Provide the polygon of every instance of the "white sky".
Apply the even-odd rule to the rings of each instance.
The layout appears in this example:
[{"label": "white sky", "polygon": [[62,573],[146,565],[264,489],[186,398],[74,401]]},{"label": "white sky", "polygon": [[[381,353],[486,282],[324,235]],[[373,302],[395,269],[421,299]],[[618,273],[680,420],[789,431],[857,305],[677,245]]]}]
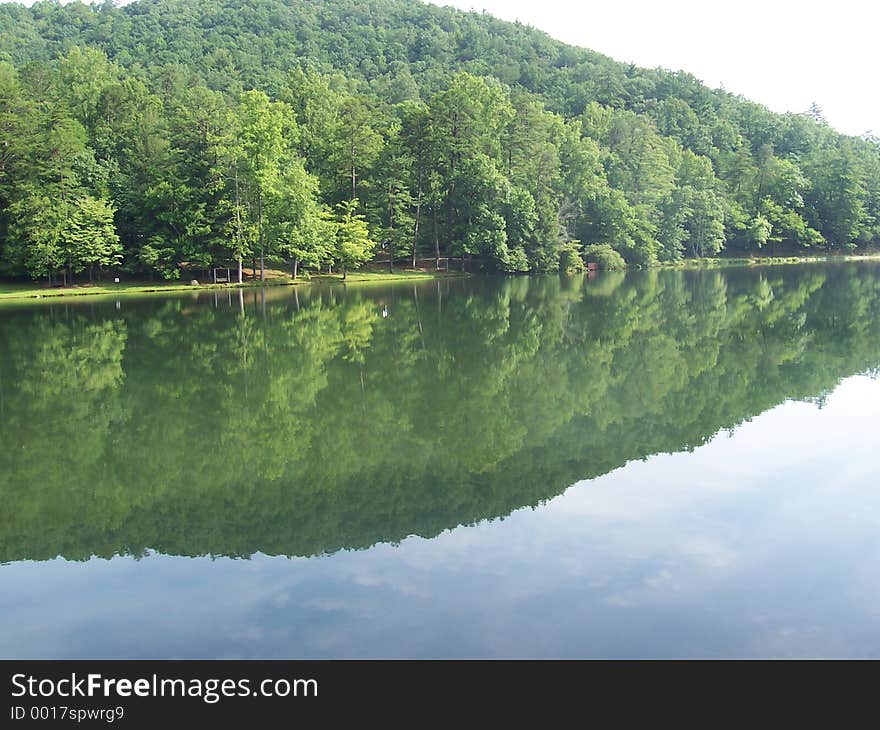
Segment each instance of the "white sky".
[{"label": "white sky", "polygon": [[435,4],[487,12],[504,20],[516,20],[538,28],[567,43],[590,48],[616,59],[650,68],[657,67],[688,71],[710,86],[721,87],[764,104],[777,112],[804,112],[815,100],[831,125],[847,134],[860,135],[871,130],[880,135],[880,98],[877,81],[880,28],[880,4],[871,0],[842,0],[819,2],[812,0],[739,0],[730,3],[707,0],[624,0],[595,2],[563,0],[430,0]]}]

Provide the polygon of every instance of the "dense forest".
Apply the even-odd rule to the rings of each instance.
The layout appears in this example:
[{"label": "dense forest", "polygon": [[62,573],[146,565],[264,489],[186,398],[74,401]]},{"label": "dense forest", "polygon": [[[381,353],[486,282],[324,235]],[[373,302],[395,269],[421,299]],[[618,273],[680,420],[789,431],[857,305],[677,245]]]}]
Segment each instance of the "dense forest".
[{"label": "dense forest", "polygon": [[182,555],[321,554],[445,530],[540,504],[571,485],[656,453],[689,450],[790,398],[821,400],[844,377],[876,369],[880,358],[880,277],[875,266],[848,263],[825,267],[778,267],[756,270],[607,272],[597,276],[449,279],[376,289],[324,287],[203,290],[172,299],[128,299],[121,305],[93,298],[7,309],[0,321],[0,499],[0,561],[142,554],[148,549]]},{"label": "dense forest", "polygon": [[209,266],[289,267],[292,275],[324,265],[347,271],[373,258],[406,261],[454,255],[486,269],[512,272],[580,269],[586,257],[607,266],[644,265],[728,252],[844,250],[880,241],[880,141],[841,135],[826,124],[817,105],[802,114],[780,115],[721,90],[711,90],[686,73],[642,69],[561,43],[530,27],[409,0],[141,0],[125,6],[45,3],[0,6],[0,269],[8,275],[58,279],[117,270],[172,279]]}]

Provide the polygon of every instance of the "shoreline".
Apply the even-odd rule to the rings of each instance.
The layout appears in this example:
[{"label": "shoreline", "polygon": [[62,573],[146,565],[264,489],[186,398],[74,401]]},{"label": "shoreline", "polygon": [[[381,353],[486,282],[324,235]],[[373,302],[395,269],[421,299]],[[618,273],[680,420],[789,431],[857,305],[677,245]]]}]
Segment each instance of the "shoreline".
[{"label": "shoreline", "polygon": [[739,267],[766,266],[788,265],[792,264],[873,261],[880,261],[880,252],[860,254],[837,254],[798,256],[735,257],[726,258],[722,257],[694,259],[685,259],[679,262],[669,262],[661,263],[648,269],[654,268],[674,270],[693,269],[705,269]]},{"label": "shoreline", "polygon": [[120,295],[176,293],[192,291],[243,289],[271,287],[359,285],[399,283],[413,281],[469,277],[470,273],[457,271],[425,271],[401,270],[394,273],[369,271],[349,272],[345,281],[340,274],[322,274],[296,280],[274,277],[261,281],[250,280],[240,283],[207,283],[196,286],[180,282],[168,283],[151,283],[99,284],[76,286],[69,288],[55,288],[37,287],[29,283],[0,283],[0,304],[6,301],[57,299],[90,296],[115,296]]},{"label": "shoreline", "polygon": [[[401,283],[405,282],[470,277],[473,273],[458,271],[426,271],[402,269],[392,273],[381,271],[350,271],[344,281],[341,274],[318,274],[295,280],[273,276],[263,281],[250,280],[240,283],[207,283],[196,286],[180,282],[160,283],[91,284],[64,288],[49,288],[28,283],[0,283],[0,303],[11,301],[57,299],[91,296],[116,296],[121,295],[177,293],[188,291],[220,290],[296,286],[338,286]],[[794,264],[875,261],[880,261],[880,252],[864,254],[844,254],[797,256],[782,256],[686,259],[673,263],[667,262],[648,267],[644,270],[700,270],[724,268],[789,265]],[[622,270],[637,270],[639,267],[628,267]]]}]

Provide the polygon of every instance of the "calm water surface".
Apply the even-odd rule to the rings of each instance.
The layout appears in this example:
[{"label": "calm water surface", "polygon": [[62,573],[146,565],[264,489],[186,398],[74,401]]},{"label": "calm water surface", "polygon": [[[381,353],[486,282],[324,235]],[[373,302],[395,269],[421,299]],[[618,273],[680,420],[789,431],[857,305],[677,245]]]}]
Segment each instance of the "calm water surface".
[{"label": "calm water surface", "polygon": [[880,296],[880,266],[845,264],[716,271],[603,274],[593,279],[549,277],[437,281],[388,287],[202,291],[175,297],[72,300],[0,307],[0,657],[545,657],[880,656]]}]

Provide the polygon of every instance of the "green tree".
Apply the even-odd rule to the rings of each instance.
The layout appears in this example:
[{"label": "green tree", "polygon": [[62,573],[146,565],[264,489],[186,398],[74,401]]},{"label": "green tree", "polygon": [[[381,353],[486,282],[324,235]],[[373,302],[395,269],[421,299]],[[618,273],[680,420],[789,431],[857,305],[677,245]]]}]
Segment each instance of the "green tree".
[{"label": "green tree", "polygon": [[350,200],[337,204],[336,245],[334,252],[334,257],[339,263],[343,271],[343,279],[347,279],[347,271],[352,268],[357,268],[372,257],[376,244],[370,237],[368,226],[364,217],[356,212],[358,207],[358,199]]},{"label": "green tree", "polygon": [[89,268],[91,278],[93,266],[104,267],[118,266],[122,260],[122,248],[114,223],[114,210],[109,201],[85,196],[75,201],[69,213],[69,220],[62,238],[69,269],[80,271]]}]

